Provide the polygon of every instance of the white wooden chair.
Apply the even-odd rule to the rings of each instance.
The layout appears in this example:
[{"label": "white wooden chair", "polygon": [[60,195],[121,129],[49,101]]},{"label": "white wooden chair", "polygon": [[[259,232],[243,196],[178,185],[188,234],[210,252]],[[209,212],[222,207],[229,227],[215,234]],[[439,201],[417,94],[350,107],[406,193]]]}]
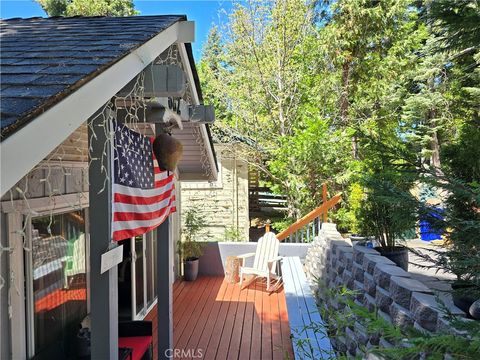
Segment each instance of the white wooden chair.
[{"label": "white wooden chair", "polygon": [[[242,263],[240,267],[240,286],[242,289],[243,279],[245,275],[253,275],[253,278],[250,282],[254,281],[257,277],[266,278],[267,282],[267,291],[270,291],[271,285],[271,280],[276,280],[275,287],[279,284],[281,279],[276,272],[277,262],[281,260],[281,256],[278,256],[279,248],[279,241],[272,232],[267,232],[264,236],[259,239],[255,253],[249,253],[237,256],[242,259]],[[245,267],[245,259],[254,256],[253,267]]]}]

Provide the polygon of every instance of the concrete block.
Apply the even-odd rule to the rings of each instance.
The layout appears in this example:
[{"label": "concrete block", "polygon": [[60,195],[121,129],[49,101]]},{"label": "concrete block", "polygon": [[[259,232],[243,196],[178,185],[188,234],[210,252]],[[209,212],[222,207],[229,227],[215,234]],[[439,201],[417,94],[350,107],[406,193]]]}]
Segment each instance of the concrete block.
[{"label": "concrete block", "polygon": [[354,262],[353,264],[352,271],[354,278],[356,281],[363,282],[364,278],[364,274],[365,272],[363,269],[363,267]]},{"label": "concrete block", "polygon": [[408,327],[412,327],[414,322],[413,315],[409,310],[394,302],[390,305],[389,313],[392,320],[393,324],[398,326],[403,329],[407,328]]},{"label": "concrete block", "polygon": [[430,294],[433,294],[433,291],[419,281],[409,278],[394,276],[390,277],[390,286],[389,290],[391,294],[394,301],[408,310],[410,307],[410,302],[411,296],[413,292],[418,292]]},{"label": "concrete block", "polygon": [[363,264],[364,255],[366,254],[375,255],[380,255],[380,253],[374,249],[359,245],[354,245],[353,247],[354,261],[360,264]]},{"label": "concrete block", "polygon": [[361,323],[357,322],[355,322],[354,325],[354,331],[357,342],[360,345],[365,345],[368,343],[369,337],[367,330]]},{"label": "concrete block", "polygon": [[395,263],[385,257],[378,255],[368,254],[364,254],[363,267],[365,271],[366,272],[372,275],[373,275],[374,269],[377,263],[387,264],[390,265],[395,266]]},{"label": "concrete block", "polygon": [[337,227],[335,223],[331,223],[325,222],[321,224],[321,231],[330,231],[337,232]]},{"label": "concrete block", "polygon": [[336,251],[336,254],[339,260],[341,260],[344,264],[345,265],[350,262],[353,262],[353,249],[350,247],[338,247]]},{"label": "concrete block", "polygon": [[346,340],[346,344],[348,352],[354,356],[355,356],[357,347],[358,347],[358,344],[355,337],[355,333],[349,328],[346,328],[345,336]]},{"label": "concrete block", "polygon": [[342,275],[343,285],[352,290],[353,290],[353,280],[354,282],[353,276],[351,272],[347,270],[345,270]]},{"label": "concrete block", "polygon": [[[342,247],[345,248],[352,248],[350,244],[343,240],[332,240],[329,242],[331,250],[333,254],[336,254],[338,248]],[[353,250],[352,251],[353,253]]]},{"label": "concrete block", "polygon": [[377,286],[376,291],[375,302],[378,308],[388,314],[390,310],[390,304],[391,306],[393,299],[392,301],[391,295],[389,292]]},{"label": "concrete block", "polygon": [[379,343],[381,335],[380,333],[373,333],[369,334],[369,341],[373,346],[377,346]]},{"label": "concrete block", "polygon": [[354,280],[353,289],[355,292],[355,297],[359,302],[363,303],[364,295],[365,295],[365,291],[362,283],[358,281]]},{"label": "concrete block", "polygon": [[364,301],[363,303],[366,308],[371,312],[375,312],[377,308],[375,300],[375,298],[366,293],[364,295]]},{"label": "concrete block", "polygon": [[410,305],[410,310],[412,313],[415,320],[421,327],[434,332],[436,329],[437,322],[440,315],[440,308],[435,296],[417,292],[413,292]]},{"label": "concrete block", "polygon": [[347,352],[347,341],[345,337],[343,336],[335,336],[337,337],[332,337],[331,341],[333,342],[334,340],[334,346],[337,351],[343,353]]},{"label": "concrete block", "polygon": [[374,297],[376,292],[376,283],[372,275],[365,273],[364,276],[364,288],[366,292],[367,293],[372,296]]},{"label": "concrete block", "polygon": [[[456,336],[463,336],[468,335],[468,331],[463,330],[459,330],[453,327],[451,323],[448,319],[443,316],[439,316],[437,322],[436,332],[444,332],[449,333]],[[472,321],[476,321],[471,319],[462,318],[461,321],[471,322]]]},{"label": "concrete block", "polygon": [[387,340],[383,338],[381,338],[379,342],[379,347],[385,349],[390,349],[396,346]]},{"label": "concrete block", "polygon": [[413,327],[417,330],[423,333],[428,334],[432,334],[432,332],[422,327],[419,323],[415,321]]},{"label": "concrete block", "polygon": [[386,321],[390,323],[392,323],[392,320],[389,314],[381,310],[378,310],[377,315],[378,313],[378,316],[382,318]]},{"label": "concrete block", "polygon": [[[364,360],[384,360],[384,358],[379,355],[374,354],[370,352],[367,352],[365,355]],[[372,347],[373,347],[372,343],[371,346]]]},{"label": "concrete block", "polygon": [[388,290],[390,285],[390,280],[392,276],[403,277],[407,277],[407,278],[411,277],[410,274],[405,271],[399,267],[385,264],[383,263],[377,263],[374,269],[373,276],[377,285],[384,289]]}]

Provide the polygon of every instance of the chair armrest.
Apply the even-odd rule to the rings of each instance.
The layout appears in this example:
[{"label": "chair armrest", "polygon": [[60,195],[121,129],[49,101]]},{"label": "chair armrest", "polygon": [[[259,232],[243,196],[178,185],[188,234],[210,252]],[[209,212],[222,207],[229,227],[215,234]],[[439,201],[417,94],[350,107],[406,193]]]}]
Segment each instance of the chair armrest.
[{"label": "chair armrest", "polygon": [[267,261],[268,263],[268,264],[270,270],[272,268],[272,264],[273,266],[277,261],[281,261],[283,258],[282,256],[278,256],[276,257],[275,257]]},{"label": "chair armrest", "polygon": [[240,258],[244,259],[250,257],[255,256],[255,253],[245,253],[247,254],[237,255],[237,258]]}]

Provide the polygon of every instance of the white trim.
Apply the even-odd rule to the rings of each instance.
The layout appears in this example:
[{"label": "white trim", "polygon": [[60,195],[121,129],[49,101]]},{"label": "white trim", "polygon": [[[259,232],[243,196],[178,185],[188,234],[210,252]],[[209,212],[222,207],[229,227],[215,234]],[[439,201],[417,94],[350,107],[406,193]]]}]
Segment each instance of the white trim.
[{"label": "white trim", "polygon": [[0,203],[2,212],[11,213],[19,212],[28,215],[33,215],[37,216],[44,212],[54,213],[63,212],[70,210],[75,210],[84,208],[89,206],[89,199],[88,192],[84,192],[82,193],[77,193],[47,197],[28,199],[28,201],[22,200],[4,201]]},{"label": "white trim", "polygon": [[[193,73],[189,63],[188,58],[187,52],[184,44],[179,44],[178,48],[179,48],[180,53],[184,69],[185,69],[188,81],[190,85],[193,101],[193,105],[200,105],[200,101],[197,90],[195,82],[193,77]],[[209,160],[211,171],[212,176],[212,180],[216,181],[218,177],[218,174],[216,166],[215,159],[213,152],[213,145],[214,144],[210,143],[208,135],[205,124],[198,124],[207,153],[207,156]],[[195,124],[192,125],[195,126]]]},{"label": "white trim", "polygon": [[[27,292],[25,301],[26,311],[26,337],[28,358],[35,356],[35,341],[34,318],[34,299],[33,282],[34,278],[33,267],[33,260],[32,251],[24,251],[25,265],[26,272],[25,275],[25,287]],[[27,225],[25,237],[26,238],[27,248],[32,249],[32,224],[31,222],[32,218],[28,216],[25,219]]]},{"label": "white trim", "polygon": [[13,359],[27,359],[26,338],[26,325],[24,279],[24,257],[23,238],[21,234],[23,216],[18,213],[11,213],[7,215],[7,235],[9,247],[14,249],[10,253],[10,266],[9,273],[10,277],[9,298],[9,312],[11,331],[11,355]]},{"label": "white trim", "polygon": [[183,21],[175,23],[132,52],[45,112],[38,116],[28,124],[1,142],[0,147],[1,170],[0,181],[0,196],[2,196],[10,189],[26,174],[60,144],[87,119],[105,104],[115,94],[180,37],[184,40],[188,31],[192,31],[191,23]]}]

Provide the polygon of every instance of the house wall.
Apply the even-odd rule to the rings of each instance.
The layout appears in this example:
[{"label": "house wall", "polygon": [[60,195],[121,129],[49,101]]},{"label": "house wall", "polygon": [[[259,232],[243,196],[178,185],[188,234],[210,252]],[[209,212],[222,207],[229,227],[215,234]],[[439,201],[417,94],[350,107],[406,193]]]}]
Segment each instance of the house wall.
[{"label": "house wall", "polygon": [[248,188],[248,167],[247,163],[239,158],[238,153],[240,145],[232,144],[216,144],[215,147],[219,169],[219,179],[215,182],[182,182],[181,186],[182,200],[181,198],[182,214],[182,221],[186,210],[194,206],[198,206],[201,214],[205,217],[206,227],[204,233],[199,236],[199,240],[206,241],[217,241],[234,240],[225,238],[225,231],[228,229],[238,229],[240,236],[240,240],[248,241],[249,223]]}]

